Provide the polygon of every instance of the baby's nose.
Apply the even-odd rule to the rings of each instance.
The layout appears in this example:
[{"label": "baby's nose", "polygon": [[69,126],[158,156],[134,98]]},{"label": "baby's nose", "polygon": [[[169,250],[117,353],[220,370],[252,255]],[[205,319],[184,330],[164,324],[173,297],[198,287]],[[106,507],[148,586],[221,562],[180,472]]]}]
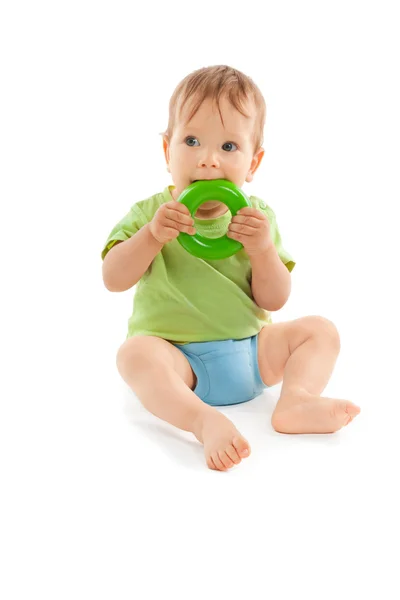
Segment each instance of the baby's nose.
[{"label": "baby's nose", "polygon": [[216,154],[210,152],[200,158],[199,165],[197,166],[204,168],[219,168],[220,164],[218,158]]}]

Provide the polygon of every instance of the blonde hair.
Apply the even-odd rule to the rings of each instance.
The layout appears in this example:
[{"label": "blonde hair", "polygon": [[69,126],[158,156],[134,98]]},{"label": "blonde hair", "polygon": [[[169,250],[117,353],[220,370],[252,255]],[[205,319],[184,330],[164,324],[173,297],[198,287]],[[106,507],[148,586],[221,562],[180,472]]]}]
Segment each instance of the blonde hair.
[{"label": "blonde hair", "polygon": [[162,134],[171,139],[177,115],[178,107],[180,112],[189,100],[193,99],[193,105],[188,120],[189,122],[199,109],[205,99],[210,98],[216,102],[220,115],[223,124],[223,121],[219,103],[221,96],[226,96],[232,106],[244,116],[251,117],[244,112],[244,107],[248,99],[253,99],[257,111],[254,132],[254,145],[256,150],[262,146],[266,112],[266,103],[259,89],[250,77],[231,67],[224,65],[213,66],[201,68],[187,75],[178,85],[174,91],[169,104],[169,118],[167,130]]}]

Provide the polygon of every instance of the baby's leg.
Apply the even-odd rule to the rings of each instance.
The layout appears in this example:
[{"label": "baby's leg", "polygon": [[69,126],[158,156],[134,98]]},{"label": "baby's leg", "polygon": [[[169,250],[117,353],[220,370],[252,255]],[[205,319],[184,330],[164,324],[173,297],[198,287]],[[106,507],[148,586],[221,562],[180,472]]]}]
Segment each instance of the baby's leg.
[{"label": "baby's leg", "polygon": [[359,407],[348,401],[320,396],[329,381],[340,350],[340,341],[338,333],[333,323],[321,317],[310,316],[283,323],[272,324],[263,328],[259,335],[259,343],[258,347],[260,372],[263,381],[268,385],[273,385],[283,380],[282,391],[272,418],[272,424],[277,431],[284,433],[331,433],[348,424],[360,411]]},{"label": "baby's leg", "polygon": [[226,470],[238,463],[250,454],[250,445],[235,427],[232,422],[216,409],[203,402],[193,391],[196,382],[196,378],[188,360],[174,345],[163,339],[153,336],[134,336],[126,340],[118,351],[117,366],[122,377],[149,411],[158,417],[183,430],[191,432],[204,446],[207,464],[211,469]]}]

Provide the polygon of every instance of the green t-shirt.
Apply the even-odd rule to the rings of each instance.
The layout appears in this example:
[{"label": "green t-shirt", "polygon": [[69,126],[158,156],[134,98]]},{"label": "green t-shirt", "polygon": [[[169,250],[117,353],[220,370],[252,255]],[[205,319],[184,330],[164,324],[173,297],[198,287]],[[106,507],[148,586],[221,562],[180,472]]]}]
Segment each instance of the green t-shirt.
[{"label": "green t-shirt", "polygon": [[[176,239],[164,245],[138,283],[133,300],[133,312],[128,322],[127,338],[136,335],[153,335],[178,343],[183,343],[232,339],[241,339],[258,334],[262,327],[272,322],[270,313],[257,305],[253,298],[251,288],[251,261],[244,249],[229,258],[216,260],[206,260],[191,256]],[[116,241],[125,241],[151,221],[158,208],[163,204],[172,200],[171,191],[174,186],[168,186],[164,191],[142,201],[137,202],[112,230],[108,237],[101,255],[103,260]],[[290,272],[296,264],[283,247],[274,212],[259,198],[251,196],[250,200],[253,206],[265,214],[270,222],[271,235],[280,258]],[[231,218],[229,209],[225,214],[214,219],[206,220],[195,218],[195,228],[199,234],[212,238],[226,234]]]}]

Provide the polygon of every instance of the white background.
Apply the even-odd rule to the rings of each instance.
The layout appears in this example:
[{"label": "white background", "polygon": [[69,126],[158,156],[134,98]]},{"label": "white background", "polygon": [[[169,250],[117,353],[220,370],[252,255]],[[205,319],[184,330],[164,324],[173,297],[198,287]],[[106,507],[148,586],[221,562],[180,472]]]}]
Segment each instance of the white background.
[{"label": "white background", "polygon": [[[398,599],[399,473],[398,301],[399,105],[399,23],[394,2],[219,2],[183,3],[81,2],[4,2],[0,11],[1,279],[1,327],[0,504],[1,597],[5,600],[36,598],[56,600],[186,598],[202,599],[373,598]],[[283,436],[272,431],[270,417],[279,394],[279,385],[250,403],[224,410],[251,442],[252,456],[227,474],[207,470],[201,447],[193,438],[148,414],[121,380],[115,366],[116,351],[125,338],[133,291],[113,295],[102,285],[100,253],[110,230],[134,203],[162,190],[170,181],[164,162],[160,133],[167,127],[168,101],[178,82],[192,70],[213,64],[229,64],[247,73],[259,85],[267,101],[264,163],[247,192],[262,197],[275,210],[285,246],[296,260],[291,298],[273,318],[277,322],[315,313],[334,320],[341,334],[342,352],[325,395],[354,400],[363,410],[350,426],[332,436]]]}]

